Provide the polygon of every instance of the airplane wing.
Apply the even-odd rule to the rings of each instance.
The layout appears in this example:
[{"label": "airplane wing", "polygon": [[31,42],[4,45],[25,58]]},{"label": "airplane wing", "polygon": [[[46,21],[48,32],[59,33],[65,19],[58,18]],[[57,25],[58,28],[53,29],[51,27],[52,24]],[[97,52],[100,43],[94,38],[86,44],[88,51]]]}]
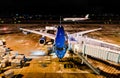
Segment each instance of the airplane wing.
[{"label": "airplane wing", "polygon": [[76,33],[70,34],[69,35],[67,31],[69,41],[72,43],[73,43],[80,42],[76,40],[78,40],[77,37],[78,36],[82,36],[84,34],[92,32],[103,29],[101,28],[96,28],[98,29],[94,29],[85,31],[80,32],[82,31]]},{"label": "airplane wing", "polygon": [[84,31],[71,34],[72,35],[77,35],[77,34],[82,36],[84,34],[96,31],[101,30],[103,28],[99,28],[95,29]]},{"label": "airplane wing", "polygon": [[[20,30],[33,33],[38,34],[44,36],[45,36],[54,40],[55,39],[55,35],[53,34],[46,33],[44,32],[40,32],[33,30],[26,29],[22,28],[20,28]],[[72,36],[79,35],[81,35],[92,32],[99,30],[103,29],[102,28],[98,28],[96,29],[95,29],[84,31],[71,34],[69,34],[70,38],[70,40],[75,41],[75,38],[74,40]]]},{"label": "airplane wing", "polygon": [[32,30],[21,28],[20,29],[20,30],[28,32],[37,34],[48,37],[48,38],[55,39],[55,35],[53,34],[46,33],[42,32],[37,32],[39,31]]}]

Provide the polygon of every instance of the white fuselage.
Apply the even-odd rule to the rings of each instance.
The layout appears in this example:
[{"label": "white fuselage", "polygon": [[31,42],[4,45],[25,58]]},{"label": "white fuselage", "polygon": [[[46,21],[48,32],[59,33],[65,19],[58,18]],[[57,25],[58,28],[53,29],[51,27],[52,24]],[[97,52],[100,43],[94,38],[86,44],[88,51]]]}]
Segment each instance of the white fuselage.
[{"label": "white fuselage", "polygon": [[76,21],[87,20],[89,18],[65,18],[62,20],[67,21]]}]

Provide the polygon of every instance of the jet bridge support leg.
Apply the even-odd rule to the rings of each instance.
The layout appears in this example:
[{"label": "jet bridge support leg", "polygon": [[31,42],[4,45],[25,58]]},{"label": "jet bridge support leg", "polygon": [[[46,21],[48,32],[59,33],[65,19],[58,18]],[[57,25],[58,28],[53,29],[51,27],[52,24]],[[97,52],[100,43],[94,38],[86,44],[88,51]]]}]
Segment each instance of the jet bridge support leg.
[{"label": "jet bridge support leg", "polygon": [[82,59],[83,62],[89,67],[97,74],[100,75],[100,70],[99,70],[93,66],[85,59],[81,53],[79,53],[77,54],[80,59]]}]

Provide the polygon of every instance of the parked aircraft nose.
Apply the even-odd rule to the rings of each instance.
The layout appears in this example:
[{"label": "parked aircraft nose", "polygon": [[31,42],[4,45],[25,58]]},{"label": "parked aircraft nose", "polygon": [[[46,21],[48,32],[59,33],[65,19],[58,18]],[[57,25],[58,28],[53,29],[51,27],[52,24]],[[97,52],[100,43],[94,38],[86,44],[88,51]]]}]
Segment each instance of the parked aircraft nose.
[{"label": "parked aircraft nose", "polygon": [[65,50],[56,50],[56,54],[58,58],[62,59],[64,56],[66,52]]}]

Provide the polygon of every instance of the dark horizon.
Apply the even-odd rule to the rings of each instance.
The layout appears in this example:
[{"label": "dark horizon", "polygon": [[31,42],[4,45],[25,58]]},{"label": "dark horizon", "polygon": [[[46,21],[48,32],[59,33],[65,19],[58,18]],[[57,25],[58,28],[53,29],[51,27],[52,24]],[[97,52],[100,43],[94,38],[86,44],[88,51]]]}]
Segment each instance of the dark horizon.
[{"label": "dark horizon", "polygon": [[0,3],[0,14],[3,15],[7,15],[19,13],[34,14],[59,14],[57,15],[61,14],[62,15],[67,14],[65,15],[70,14],[79,14],[94,13],[96,14],[101,13],[111,13],[120,14],[119,5],[118,7],[119,3],[118,1],[108,1],[98,0],[100,1],[94,0],[89,1],[87,0],[68,0],[70,1],[66,0],[67,1],[62,0],[58,1],[56,0],[56,1],[54,0],[50,1],[44,0],[40,2],[39,0],[39,2],[35,0],[31,0],[27,1],[23,0],[16,0],[18,1],[12,0],[5,0]]}]

